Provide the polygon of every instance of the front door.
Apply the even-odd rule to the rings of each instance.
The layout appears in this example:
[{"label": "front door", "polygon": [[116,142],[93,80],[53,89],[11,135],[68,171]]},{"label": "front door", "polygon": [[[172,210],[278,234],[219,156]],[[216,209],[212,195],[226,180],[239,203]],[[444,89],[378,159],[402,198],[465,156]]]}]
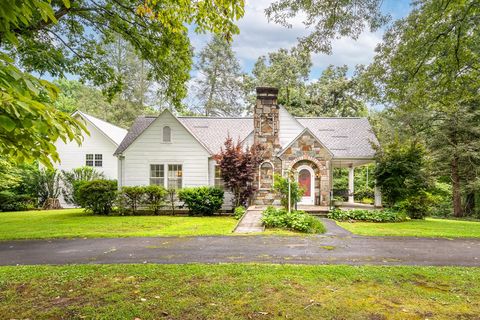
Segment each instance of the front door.
[{"label": "front door", "polygon": [[298,168],[298,182],[300,186],[304,191],[302,198],[298,204],[310,205],[314,205],[314,193],[315,195],[314,188],[314,173],[311,167],[306,166],[302,166]]}]

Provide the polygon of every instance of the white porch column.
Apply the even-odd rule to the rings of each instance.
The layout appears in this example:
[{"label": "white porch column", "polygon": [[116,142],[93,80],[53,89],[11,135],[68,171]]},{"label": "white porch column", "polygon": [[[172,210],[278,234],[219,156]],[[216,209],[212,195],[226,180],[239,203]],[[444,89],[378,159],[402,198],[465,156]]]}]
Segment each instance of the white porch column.
[{"label": "white porch column", "polygon": [[352,164],[349,168],[348,184],[349,194],[348,199],[348,203],[354,203],[354,168]]},{"label": "white porch column", "polygon": [[379,187],[375,184],[374,193],[374,206],[377,207],[382,207],[382,195]]}]

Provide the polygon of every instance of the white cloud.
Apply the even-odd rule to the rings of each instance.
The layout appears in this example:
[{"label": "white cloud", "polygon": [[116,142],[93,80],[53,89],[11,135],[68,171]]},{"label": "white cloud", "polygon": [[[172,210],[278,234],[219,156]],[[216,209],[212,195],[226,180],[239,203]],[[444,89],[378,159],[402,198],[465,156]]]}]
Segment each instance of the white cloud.
[{"label": "white cloud", "polygon": [[[309,31],[302,23],[302,17],[297,17],[291,20],[292,27],[288,28],[268,21],[264,11],[270,4],[271,0],[250,0],[246,2],[244,17],[237,24],[241,30],[239,35],[234,36],[233,47],[244,71],[249,72],[257,58],[262,55],[266,55],[281,48],[290,48],[297,44],[299,37],[306,35]],[[316,78],[324,68],[331,64],[336,65],[340,65],[347,64],[351,70],[356,64],[367,64],[372,60],[374,53],[374,49],[381,39],[381,34],[377,33],[365,32],[356,40],[349,38],[343,38],[332,41],[332,55],[320,54],[313,54],[312,59],[313,64],[311,77]],[[196,51],[201,50],[210,38],[210,35],[194,35],[192,38],[192,43]]]}]

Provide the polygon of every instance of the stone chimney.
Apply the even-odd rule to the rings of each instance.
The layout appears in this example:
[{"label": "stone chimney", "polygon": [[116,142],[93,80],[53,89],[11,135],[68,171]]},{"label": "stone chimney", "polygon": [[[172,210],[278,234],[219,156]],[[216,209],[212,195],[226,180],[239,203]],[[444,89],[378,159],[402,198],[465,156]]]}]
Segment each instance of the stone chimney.
[{"label": "stone chimney", "polygon": [[276,153],[280,150],[279,137],[279,107],[277,103],[278,89],[270,87],[257,87],[256,89],[257,97],[256,104],[254,108],[254,142],[264,146],[264,159],[269,160],[273,158]]}]

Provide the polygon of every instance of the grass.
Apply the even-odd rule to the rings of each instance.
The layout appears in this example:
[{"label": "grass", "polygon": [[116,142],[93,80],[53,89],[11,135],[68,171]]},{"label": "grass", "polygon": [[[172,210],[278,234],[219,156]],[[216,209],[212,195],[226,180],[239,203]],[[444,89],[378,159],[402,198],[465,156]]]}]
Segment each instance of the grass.
[{"label": "grass", "polygon": [[425,319],[477,319],[480,312],[480,268],[432,267],[383,267],[268,265],[231,264],[227,265],[92,265],[0,267],[0,312],[2,318],[33,319],[207,319]]},{"label": "grass", "polygon": [[428,237],[457,238],[480,238],[480,222],[476,221],[469,221],[440,219],[428,218],[424,220],[409,220],[405,222],[391,223],[353,222],[355,223],[345,222],[337,222],[338,225],[356,234],[371,236],[405,236]]},{"label": "grass", "polygon": [[90,238],[109,237],[160,236],[222,235],[230,235],[237,221],[230,217],[194,217],[172,216],[96,216],[86,213],[81,209],[66,209],[64,210],[36,211],[16,212],[0,212],[0,240],[15,239],[33,239],[66,238],[86,237]]},{"label": "grass", "polygon": [[[229,216],[211,217],[167,216],[97,216],[86,213],[81,209],[65,209],[63,210],[29,211],[21,212],[0,212],[0,240],[41,239],[66,238],[90,238],[123,237],[164,236],[200,236],[223,235],[238,235],[231,233],[238,221]],[[305,235],[301,233],[278,229],[274,229],[261,233],[256,233],[253,235]]]}]

